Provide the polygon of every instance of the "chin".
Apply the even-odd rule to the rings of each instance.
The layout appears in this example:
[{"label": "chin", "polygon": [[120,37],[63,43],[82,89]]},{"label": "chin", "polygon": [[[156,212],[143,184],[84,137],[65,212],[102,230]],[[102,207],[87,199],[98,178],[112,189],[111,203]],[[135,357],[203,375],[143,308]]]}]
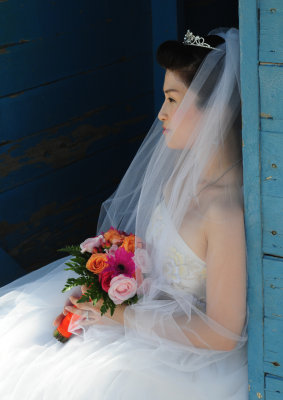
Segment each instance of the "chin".
[{"label": "chin", "polygon": [[186,147],[184,145],[173,140],[172,140],[165,138],[166,140],[166,146],[171,149],[182,150]]},{"label": "chin", "polygon": [[168,129],[166,133],[166,130],[164,134],[165,135],[166,145],[168,148],[179,150],[182,150],[188,147],[188,134],[186,133],[181,133],[180,135],[178,131],[177,135],[175,131],[173,135],[172,136],[172,131],[171,133]]}]

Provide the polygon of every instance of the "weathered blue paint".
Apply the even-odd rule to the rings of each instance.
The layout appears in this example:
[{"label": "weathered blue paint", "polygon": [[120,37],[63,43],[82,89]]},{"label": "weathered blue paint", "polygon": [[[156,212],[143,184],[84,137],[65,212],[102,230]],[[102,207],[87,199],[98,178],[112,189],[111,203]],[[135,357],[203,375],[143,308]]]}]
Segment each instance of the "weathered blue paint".
[{"label": "weathered blue paint", "polygon": [[282,197],[262,196],[262,214],[263,236],[263,249],[264,253],[278,256],[283,257],[283,201]]},{"label": "weathered blue paint", "polygon": [[278,377],[270,376],[272,375],[267,375],[266,378],[266,385],[265,389],[266,395],[265,400],[282,400],[283,396],[283,379]]},{"label": "weathered blue paint", "polygon": [[277,376],[283,376],[283,361],[282,340],[282,336],[283,322],[270,318],[265,318],[264,321],[264,371]]},{"label": "weathered blue paint", "polygon": [[131,103],[148,94],[148,99],[144,101],[144,106],[137,108],[136,112],[142,110],[148,102],[153,90],[151,80],[147,78],[152,74],[152,66],[148,58],[143,54],[133,59],[120,62],[83,74],[79,74],[63,80],[44,85],[13,95],[7,96],[0,99],[1,115],[1,141],[12,141],[36,134],[50,128],[56,129],[60,125],[72,123],[76,118],[79,120],[108,109],[107,124],[118,117],[111,114],[115,113],[116,107],[124,106],[124,112],[119,112],[120,118],[127,117],[127,109],[132,108]]},{"label": "weathered blue paint", "polygon": [[243,147],[244,167],[245,199],[245,213],[248,253],[248,275],[249,279],[248,298],[250,312],[249,329],[249,378],[251,399],[261,398],[272,400],[283,398],[283,350],[282,341],[283,319],[283,178],[282,156],[283,152],[283,110],[282,106],[283,92],[283,78],[282,73],[283,49],[282,45],[283,7],[282,0],[261,0],[255,1],[240,0],[241,65],[241,79],[243,107]]},{"label": "weathered blue paint", "polygon": [[260,16],[259,20],[260,28],[260,42],[259,57],[260,61],[264,62],[264,61],[276,63],[283,63],[283,48],[282,44],[283,30],[282,17],[283,7],[282,0],[259,0],[259,4]]},{"label": "weathered blue paint", "polygon": [[283,257],[283,204],[282,200],[283,196],[283,165],[282,161],[283,147],[283,137],[282,132],[275,132],[261,131],[261,174],[262,208],[263,249],[264,253]]},{"label": "weathered blue paint", "polygon": [[279,259],[275,257],[265,256],[263,261],[264,279],[264,372],[268,372],[278,376],[278,375],[283,376],[283,351],[282,340],[283,318],[283,298],[282,294],[283,286],[283,259]]},{"label": "weathered blue paint", "polygon": [[[29,4],[23,4],[21,8],[16,0],[12,0],[6,3],[0,3],[0,13],[2,20],[3,32],[0,36],[0,53],[1,57],[0,70],[1,81],[0,96],[12,94],[60,79],[68,78],[76,74],[89,72],[97,68],[102,68],[113,63],[117,63],[121,60],[146,53],[151,55],[151,39],[150,6],[149,0],[145,1],[137,5],[129,0],[124,2],[125,9],[121,10],[116,1],[102,2],[80,1],[80,10],[74,0],[69,2],[67,6],[59,2],[55,4],[52,11],[46,13],[46,8],[50,9],[50,5],[33,1]],[[67,7],[69,9],[69,17],[64,15]],[[11,26],[16,27],[15,32],[11,35]],[[36,29],[30,29],[30,25],[35,25]],[[53,25],[53,20],[58,21]]]},{"label": "weathered blue paint", "polygon": [[260,160],[260,131],[259,108],[258,59],[258,2],[254,0],[239,0],[239,25],[240,33],[242,112],[243,128],[242,132],[243,146],[244,188],[245,212],[245,221],[247,245],[248,290],[249,323],[248,328],[249,342],[248,347],[249,369],[249,383],[250,399],[264,398],[263,352],[263,285],[262,262],[262,242],[261,209]]},{"label": "weathered blue paint", "polygon": [[[17,263],[28,271],[35,269],[61,256],[56,250],[66,244],[77,243],[95,233],[100,204],[114,191],[153,120],[153,107],[151,9],[150,0],[140,2],[124,1],[124,7],[117,1],[95,2],[89,0],[69,1],[67,6],[59,2],[40,2],[35,0],[19,3],[15,0],[0,3],[0,246],[14,261],[14,271]],[[2,268],[5,259],[0,253],[0,273],[10,279],[7,274],[13,270],[11,262],[8,271]]]},{"label": "weathered blue paint", "polygon": [[[128,140],[145,132],[148,126],[148,114],[144,106],[145,101],[151,102],[152,94],[145,94],[137,99],[133,98],[131,104],[127,103],[121,104],[117,103],[112,106],[98,108],[70,121],[48,129],[40,130],[36,133],[14,141],[0,147],[0,176],[1,182],[0,193],[21,185],[41,176],[87,157],[93,157],[98,152],[108,150],[111,141],[111,146],[120,145]],[[112,124],[106,123],[110,113],[116,122]],[[145,111],[142,115],[140,110]]]},{"label": "weathered blue paint", "polygon": [[260,26],[260,44],[259,48],[260,66],[259,66],[261,133],[262,175],[262,211],[263,233],[263,252],[271,256],[265,256],[263,261],[264,281],[264,373],[270,373],[265,377],[266,399],[283,399],[283,350],[282,341],[283,319],[283,274],[283,228],[283,195],[282,184],[283,176],[282,165],[283,143],[283,110],[282,106],[283,92],[282,62],[283,62],[282,30],[283,22],[283,5],[281,1],[275,0],[271,1],[261,0],[259,4]]},{"label": "weathered blue paint", "polygon": [[[37,178],[4,193],[0,203],[0,228],[2,245],[16,260],[20,260],[23,267],[28,270],[36,267],[36,262],[42,263],[45,257],[46,251],[55,256],[57,248],[65,244],[84,240],[85,236],[89,237],[96,233],[96,224],[100,203],[113,192],[121,177],[124,173],[129,163],[129,154],[134,154],[139,144],[139,138],[124,143],[123,139],[119,145],[106,146],[91,157],[86,157],[79,161]],[[113,161],[119,157],[119,162],[113,169]]]},{"label": "weathered blue paint", "polygon": [[279,197],[283,197],[283,161],[282,157],[283,151],[283,137],[282,132],[273,132],[261,131],[261,165],[262,169],[261,171],[262,193],[265,196]]},{"label": "weathered blue paint", "polygon": [[283,298],[281,293],[283,289],[283,259],[278,258],[270,256],[264,256],[263,262],[264,280],[264,313],[265,317],[274,319],[283,322]]},{"label": "weathered blue paint", "polygon": [[260,101],[261,124],[261,128],[263,131],[278,132],[282,132],[283,122],[283,108],[282,104],[283,98],[283,64],[279,65],[270,63],[261,63],[259,68],[260,88],[260,94],[261,92]]},{"label": "weathered blue paint", "polygon": [[[0,265],[6,265],[4,284],[22,273],[19,263],[27,272],[59,257],[56,249],[67,244],[79,242],[95,232],[100,203],[113,192],[152,121],[153,107],[157,113],[163,100],[162,85],[164,72],[155,61],[156,48],[165,40],[175,38],[189,26],[179,26],[193,17],[180,15],[180,4],[190,10],[189,1],[156,0],[137,2],[125,0],[123,10],[117,1],[95,2],[89,0],[69,1],[67,8],[59,2],[44,2],[39,4],[37,0],[19,4],[16,0],[0,2],[0,244]],[[268,400],[282,399],[283,393],[283,357],[281,340],[283,325],[282,265],[283,249],[283,167],[282,163],[283,145],[283,87],[282,68],[283,6],[281,0],[239,0],[239,10],[241,53],[241,79],[243,122],[243,144],[245,219],[247,239],[249,325],[249,373],[250,399],[264,398]]]}]

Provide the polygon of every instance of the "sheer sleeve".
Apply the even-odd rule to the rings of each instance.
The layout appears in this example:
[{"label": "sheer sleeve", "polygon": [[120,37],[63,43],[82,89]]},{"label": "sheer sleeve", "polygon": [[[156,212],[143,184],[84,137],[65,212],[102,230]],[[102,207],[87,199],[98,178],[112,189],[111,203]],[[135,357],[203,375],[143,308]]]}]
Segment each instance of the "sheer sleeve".
[{"label": "sheer sleeve", "polygon": [[206,312],[207,316],[211,318],[222,326],[238,335],[242,332],[246,315],[246,251],[244,221],[244,216],[243,211],[240,207],[236,207],[227,209],[221,209],[217,206],[212,208],[211,212],[214,214],[210,220],[218,223],[210,223],[208,229],[207,273],[207,280],[206,291],[207,305]]},{"label": "sheer sleeve", "polygon": [[227,208],[222,204],[212,206],[210,212],[206,230],[208,246],[207,255],[206,308],[205,312],[196,307],[193,296],[180,297],[179,302],[176,293],[174,301],[167,299],[154,299],[146,305],[142,303],[127,309],[125,319],[127,327],[136,330],[151,339],[162,341],[161,338],[184,345],[219,351],[230,351],[246,340],[242,333],[245,325],[246,315],[246,257],[244,219],[243,211],[240,206],[236,206]]},{"label": "sheer sleeve", "polygon": [[[185,366],[193,370],[216,359],[226,357],[244,348],[247,341],[245,239],[242,184],[243,178],[241,129],[241,103],[239,82],[240,66],[239,35],[236,29],[221,30],[212,32],[226,41],[207,54],[192,79],[183,98],[169,120],[155,121],[132,162],[117,190],[105,205],[98,224],[98,232],[108,229],[111,225],[128,232],[134,232],[142,241],[147,255],[145,279],[141,285],[141,296],[136,304],[125,309],[125,334],[154,343],[154,347],[160,354],[164,350],[163,362],[168,363],[168,352],[172,350],[170,359],[178,369],[179,360],[187,356],[190,360]],[[206,261],[206,277],[201,271],[196,260],[186,260],[185,250],[176,250],[175,233],[190,232],[190,236],[198,235],[204,225],[207,243]]]}]

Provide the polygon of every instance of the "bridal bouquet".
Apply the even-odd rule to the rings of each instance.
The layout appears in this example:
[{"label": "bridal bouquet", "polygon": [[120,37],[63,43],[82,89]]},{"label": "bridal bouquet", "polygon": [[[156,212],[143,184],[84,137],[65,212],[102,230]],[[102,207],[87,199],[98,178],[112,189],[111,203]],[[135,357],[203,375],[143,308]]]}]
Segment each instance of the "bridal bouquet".
[{"label": "bridal bouquet", "polygon": [[[87,289],[78,301],[79,303],[91,301],[95,304],[102,299],[102,304],[100,309],[101,315],[105,314],[109,309],[112,317],[117,304],[133,304],[137,302],[137,284],[136,267],[134,259],[135,245],[135,235],[124,232],[111,227],[108,231],[92,238],[89,238],[79,245],[75,246],[68,246],[57,251],[67,252],[74,257],[70,261],[65,263],[68,267],[66,271],[71,270],[78,274],[78,278],[70,278],[68,279],[62,292],[66,292],[74,287],[84,285]],[[78,320],[80,317],[69,312],[58,327],[54,332],[54,337],[61,342],[66,342],[71,335],[68,329],[71,319]]]}]

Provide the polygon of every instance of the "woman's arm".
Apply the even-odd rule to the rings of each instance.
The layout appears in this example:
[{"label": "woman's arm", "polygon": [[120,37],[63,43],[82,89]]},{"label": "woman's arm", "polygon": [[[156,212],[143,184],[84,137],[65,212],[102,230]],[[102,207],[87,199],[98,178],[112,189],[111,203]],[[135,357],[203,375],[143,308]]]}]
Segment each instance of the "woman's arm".
[{"label": "woman's arm", "polygon": [[[246,314],[246,244],[245,239],[244,216],[243,210],[238,206],[226,208],[221,204],[214,204],[209,211],[206,228],[206,234],[208,246],[206,259],[207,269],[206,292],[206,316],[231,332],[240,336],[244,325]],[[219,350],[230,350],[234,348],[237,342],[235,339],[217,333],[216,329],[209,328],[205,321],[194,314],[186,329],[186,320],[181,317],[176,319],[177,323],[182,327],[183,331],[194,346],[201,347],[207,347]]]},{"label": "woman's arm", "polygon": [[[246,314],[246,248],[243,210],[239,207],[227,209],[220,204],[211,206],[209,211],[205,230],[208,244],[206,261],[207,267],[206,296],[206,314],[199,312],[192,312],[190,318],[185,314],[176,316],[173,312],[163,313],[161,300],[153,300],[157,304],[150,304],[148,309],[136,307],[126,309],[126,325],[143,333],[148,337],[161,337],[184,344],[191,344],[196,347],[225,351],[231,350],[236,346],[244,326]],[[164,310],[168,309],[165,304]],[[160,307],[157,306],[160,301]]]},{"label": "woman's arm", "polygon": [[[206,234],[208,245],[206,261],[207,267],[206,296],[206,314],[203,319],[198,315],[192,313],[190,321],[187,316],[173,316],[173,319],[158,315],[150,310],[143,312],[140,320],[134,306],[127,309],[125,315],[125,305],[117,306],[113,316],[108,312],[105,316],[123,325],[126,314],[126,326],[147,330],[147,335],[157,335],[174,341],[180,330],[194,347],[228,351],[233,349],[237,343],[237,336],[240,336],[244,325],[246,314],[246,249],[243,210],[239,207],[227,209],[221,205],[213,205],[209,211],[206,228]],[[95,307],[90,303],[78,303],[79,311],[75,308],[66,308],[71,311],[78,313],[82,310],[82,315],[87,310],[92,310],[97,313],[100,307],[100,302]],[[71,298],[72,303],[76,304],[76,298]],[[162,329],[160,323],[160,318],[162,318]]]},{"label": "woman's arm", "polygon": [[[206,292],[207,300],[207,315],[215,321],[235,334],[240,335],[244,325],[246,314],[246,248],[244,218],[244,213],[242,207],[227,208],[215,205],[211,210],[212,220],[208,227],[207,278]],[[213,219],[220,222],[214,223]]]}]

